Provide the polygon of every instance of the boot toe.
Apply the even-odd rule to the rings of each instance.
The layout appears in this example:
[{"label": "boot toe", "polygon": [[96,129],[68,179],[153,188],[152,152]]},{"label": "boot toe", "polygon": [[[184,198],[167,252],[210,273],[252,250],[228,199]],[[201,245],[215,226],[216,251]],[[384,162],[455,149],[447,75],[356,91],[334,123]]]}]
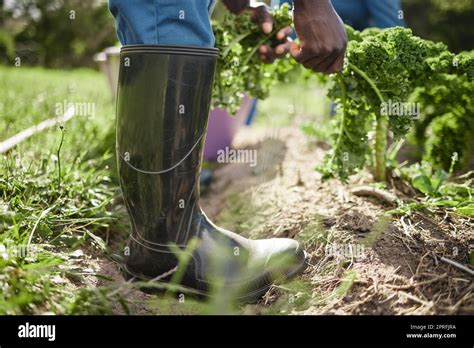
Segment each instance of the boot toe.
[{"label": "boot toe", "polygon": [[302,273],[307,268],[307,254],[301,247],[300,243],[292,239],[284,238],[273,238],[275,239],[261,240],[257,240],[256,257],[261,260],[264,260],[265,272],[271,274],[275,281],[287,279]]}]

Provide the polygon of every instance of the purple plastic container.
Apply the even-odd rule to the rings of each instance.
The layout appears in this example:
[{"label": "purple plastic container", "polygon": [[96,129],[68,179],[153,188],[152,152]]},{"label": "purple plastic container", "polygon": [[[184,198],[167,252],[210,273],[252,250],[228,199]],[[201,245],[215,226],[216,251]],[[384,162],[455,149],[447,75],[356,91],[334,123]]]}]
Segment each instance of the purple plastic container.
[{"label": "purple plastic container", "polygon": [[207,134],[204,151],[204,159],[210,161],[216,160],[218,156],[218,150],[222,149],[223,151],[226,147],[230,147],[235,135],[240,127],[244,124],[247,117],[252,107],[252,98],[245,96],[239,109],[234,117],[230,116],[226,110],[217,108],[210,111]]}]

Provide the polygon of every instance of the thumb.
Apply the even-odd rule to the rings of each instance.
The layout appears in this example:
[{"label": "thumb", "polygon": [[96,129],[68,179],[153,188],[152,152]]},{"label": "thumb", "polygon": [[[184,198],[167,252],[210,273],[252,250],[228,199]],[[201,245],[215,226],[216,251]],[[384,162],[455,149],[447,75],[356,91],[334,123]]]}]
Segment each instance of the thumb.
[{"label": "thumb", "polygon": [[296,59],[298,58],[301,52],[301,49],[299,45],[295,42],[291,42],[290,44],[290,48],[289,50],[291,55]]}]

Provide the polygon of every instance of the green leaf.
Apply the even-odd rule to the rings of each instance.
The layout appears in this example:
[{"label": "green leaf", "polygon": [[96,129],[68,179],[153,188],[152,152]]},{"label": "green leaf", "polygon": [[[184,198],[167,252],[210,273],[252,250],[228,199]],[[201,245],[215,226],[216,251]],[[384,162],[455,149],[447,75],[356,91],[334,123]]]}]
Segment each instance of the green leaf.
[{"label": "green leaf", "polygon": [[470,216],[474,216],[474,204],[471,204],[466,206],[457,208],[456,211],[457,212],[464,215]]},{"label": "green leaf", "polygon": [[413,187],[417,189],[421,192],[427,195],[431,195],[433,193],[433,189],[432,184],[430,178],[425,175],[417,175],[412,179],[412,183]]}]

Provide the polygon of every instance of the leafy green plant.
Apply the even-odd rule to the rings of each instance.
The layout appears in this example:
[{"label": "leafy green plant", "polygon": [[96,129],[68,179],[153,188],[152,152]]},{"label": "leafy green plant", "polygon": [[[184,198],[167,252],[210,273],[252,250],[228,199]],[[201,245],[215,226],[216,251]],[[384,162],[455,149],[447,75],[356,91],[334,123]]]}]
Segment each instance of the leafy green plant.
[{"label": "leafy green plant", "polygon": [[[96,53],[106,47],[114,45],[117,40],[114,34],[114,23],[106,2],[90,0],[19,0],[15,1],[0,1],[0,61],[11,64],[16,62],[12,59],[16,57],[21,58],[21,64],[32,64],[53,67],[82,67],[95,65],[91,57]],[[9,33],[8,37],[3,33]]]},{"label": "leafy green plant", "polygon": [[432,165],[425,161],[420,164],[415,164],[404,168],[400,168],[401,177],[413,187],[424,195],[424,197],[413,202],[403,204],[399,207],[391,212],[393,214],[404,214],[423,209],[442,209],[466,216],[474,216],[474,189],[472,185],[474,178],[473,171],[457,177],[453,176],[452,171],[456,162],[454,157],[450,168],[452,169],[449,173],[439,168],[435,169]]},{"label": "leafy green plant", "polygon": [[[347,28],[350,38],[347,55],[348,62],[342,74],[334,77],[336,82],[328,95],[339,103],[338,119],[333,138],[333,150],[327,157],[325,163],[320,169],[326,177],[337,176],[344,180],[365,165],[368,159],[373,161],[375,178],[379,181],[386,181],[386,157],[388,137],[392,134],[395,140],[406,136],[414,122],[416,114],[404,113],[389,114],[382,112],[382,107],[388,103],[404,105],[412,101],[411,97],[416,88],[436,84],[446,76],[468,82],[472,79],[472,60],[464,55],[456,56],[448,51],[444,44],[427,41],[412,35],[410,29],[396,28],[382,30],[370,29],[360,32]],[[468,89],[474,92],[474,86],[470,81]],[[431,105],[425,104],[420,108],[427,108]],[[373,140],[368,136],[373,133]],[[463,118],[468,116],[462,113]]]},{"label": "leafy green plant", "polygon": [[428,196],[434,197],[440,194],[440,189],[445,182],[447,178],[447,173],[442,170],[438,170],[431,174],[427,173],[422,167],[420,173],[413,176],[410,179],[413,187],[417,189],[421,192]]},{"label": "leafy green plant", "polygon": [[[367,165],[373,165],[376,181],[386,181],[386,158],[389,136],[396,140],[406,137],[420,113],[396,112],[387,112],[387,105],[397,105],[400,109],[411,102],[416,108],[420,102],[423,110],[434,109],[435,105],[443,103],[444,99],[429,98],[437,86],[448,81],[455,81],[457,92],[450,102],[458,107],[453,112],[456,121],[439,119],[445,123],[434,129],[441,137],[448,134],[453,143],[449,150],[457,149],[466,142],[472,121],[467,121],[472,102],[468,96],[474,94],[473,75],[474,59],[471,55],[463,53],[456,56],[447,49],[446,45],[425,40],[413,35],[411,30],[398,27],[384,30],[370,29],[360,32],[347,26],[347,31],[350,39],[347,51],[347,61],[342,72],[320,80],[330,85],[328,96],[339,104],[331,138],[332,149],[319,169],[325,178],[336,176],[344,180]],[[220,26],[215,28],[217,45],[222,51],[214,93],[214,106],[227,107],[232,113],[236,110],[244,91],[258,98],[266,98],[270,86],[276,81],[285,79],[289,73],[298,67],[292,59],[282,59],[268,66],[259,61],[257,50],[262,43],[272,43],[272,36],[280,29],[292,23],[287,6],[275,11],[275,31],[269,35],[264,35],[248,17],[228,17]],[[431,140],[428,153],[438,154],[439,142]],[[453,129],[464,131],[464,137],[456,138],[457,134],[449,134]],[[413,100],[416,90],[420,98]],[[458,150],[464,155],[466,151]]]},{"label": "leafy green plant", "polygon": [[472,78],[474,74],[473,63],[474,52],[463,52],[452,61],[455,67],[461,65],[466,72],[465,76],[457,74],[442,74],[427,80],[425,85],[418,87],[410,98],[416,100],[423,106],[420,115],[420,119],[415,122],[413,137],[423,158],[438,168],[449,170],[453,155],[458,157],[455,167],[456,171],[467,167],[474,145],[472,134],[474,130],[474,104],[472,98],[474,87],[474,82]]},{"label": "leafy green plant", "polygon": [[254,97],[261,99],[268,97],[270,87],[277,81],[285,81],[288,77],[288,73],[295,69],[295,64],[292,60],[282,59],[278,60],[271,64],[264,64],[259,60],[258,49],[264,43],[272,43],[277,32],[283,28],[292,25],[292,19],[288,6],[283,6],[273,12],[273,31],[268,34],[264,34],[256,23],[252,22],[249,13],[237,16],[228,13],[222,22],[213,24],[216,48],[220,49],[220,58],[218,62],[213,95],[213,106],[227,109],[233,115],[239,107],[245,93]]}]

